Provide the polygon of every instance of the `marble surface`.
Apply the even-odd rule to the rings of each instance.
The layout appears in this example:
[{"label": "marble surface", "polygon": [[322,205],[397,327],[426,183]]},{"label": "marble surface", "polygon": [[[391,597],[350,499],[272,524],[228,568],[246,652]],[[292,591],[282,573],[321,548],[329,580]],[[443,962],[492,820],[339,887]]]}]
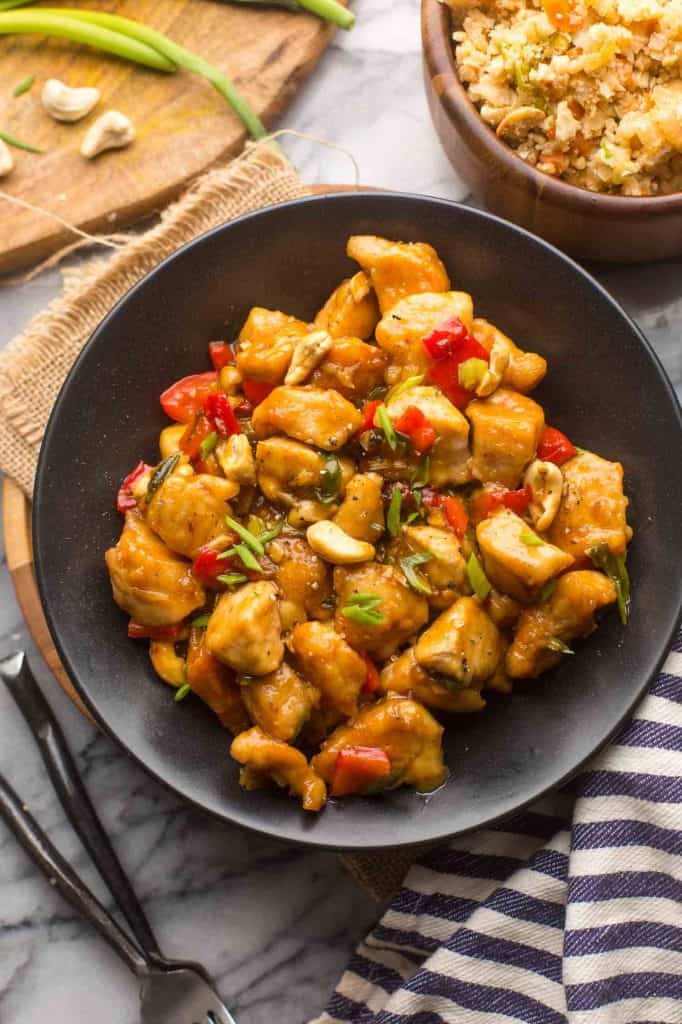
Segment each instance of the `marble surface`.
[{"label": "marble surface", "polygon": [[[379,912],[332,855],[291,848],[218,824],[185,807],[146,776],[83,719],[54,685],[28,639],[13,595],[3,553],[0,575],[0,654],[18,645],[25,646],[78,754],[84,777],[167,953],[204,960],[241,1024],[299,1024],[320,1011],[355,941],[365,932]],[[335,141],[355,154],[362,183],[466,200],[466,189],[455,179],[432,131],[422,90],[418,0],[360,0],[355,5],[359,23],[351,35],[339,33],[325,59],[282,122],[283,127]],[[37,873],[0,824],[0,1021],[5,1024],[70,1024],[91,1019],[101,1024],[131,1024],[138,1020],[136,984],[103,943],[81,924]],[[682,394],[682,264],[598,270],[598,276],[639,322],[659,354],[678,391]],[[103,893],[49,786],[26,729],[6,692],[0,687],[0,765],[57,845],[99,893]],[[0,347],[57,293],[61,277],[54,271],[27,285],[0,288]],[[306,181],[353,182],[354,170],[347,156],[298,138],[284,142]]]}]

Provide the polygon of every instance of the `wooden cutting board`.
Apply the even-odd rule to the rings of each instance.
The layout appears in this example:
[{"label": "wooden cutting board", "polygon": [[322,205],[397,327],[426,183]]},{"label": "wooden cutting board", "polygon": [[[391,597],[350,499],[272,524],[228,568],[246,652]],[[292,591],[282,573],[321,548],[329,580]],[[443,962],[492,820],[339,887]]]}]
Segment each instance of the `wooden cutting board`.
[{"label": "wooden cutting board", "polygon": [[[12,149],[16,166],[11,175],[0,180],[0,189],[51,212],[88,231],[114,231],[165,206],[195,175],[241,151],[246,137],[241,123],[222,97],[204,80],[184,70],[170,75],[148,70],[65,41],[31,36],[0,36],[0,128],[45,150],[43,156]],[[246,96],[269,127],[316,64],[332,35],[331,27],[312,15],[210,0],[89,0],[87,7],[120,14],[148,24],[220,68]],[[33,264],[75,239],[57,223],[39,214],[17,208],[0,198],[0,274]],[[93,112],[77,124],[59,124],[46,114],[39,99],[43,84],[51,76],[73,86],[97,86],[103,97]],[[107,153],[88,162],[78,152],[84,132],[98,115],[111,108],[125,112],[136,124],[137,140],[129,149]],[[30,92],[14,99],[13,89],[31,74],[37,79]],[[80,0],[56,1],[49,6],[78,6]]]}]

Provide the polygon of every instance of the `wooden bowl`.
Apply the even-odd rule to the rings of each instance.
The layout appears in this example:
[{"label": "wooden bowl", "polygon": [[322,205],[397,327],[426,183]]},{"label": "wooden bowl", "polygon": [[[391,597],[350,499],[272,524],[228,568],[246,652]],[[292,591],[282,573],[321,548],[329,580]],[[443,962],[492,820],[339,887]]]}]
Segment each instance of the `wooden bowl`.
[{"label": "wooden bowl", "polygon": [[682,254],[682,193],[646,198],[603,195],[564,182],[535,169],[514,153],[481,118],[458,76],[451,33],[458,28],[458,15],[438,0],[422,0],[422,37],[426,94],[434,124],[443,146],[455,170],[488,209],[524,227],[578,258],[627,263],[664,260]]}]

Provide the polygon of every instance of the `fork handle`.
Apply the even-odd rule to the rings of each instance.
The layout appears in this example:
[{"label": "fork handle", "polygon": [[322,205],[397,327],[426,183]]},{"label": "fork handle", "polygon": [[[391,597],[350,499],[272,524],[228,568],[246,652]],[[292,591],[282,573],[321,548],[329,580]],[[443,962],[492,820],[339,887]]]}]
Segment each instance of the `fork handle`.
[{"label": "fork handle", "polygon": [[145,978],[152,966],[64,859],[25,807],[5,778],[0,773],[0,813],[20,843],[42,873],[80,915],[90,922],[136,976]]},{"label": "fork handle", "polygon": [[89,854],[146,956],[152,958],[161,956],[158,944],[143,909],[100,821],[83,783],[72,754],[57,719],[37,684],[24,653],[20,651],[0,661],[0,674],[29,726],[37,743],[54,788],[68,818]]}]

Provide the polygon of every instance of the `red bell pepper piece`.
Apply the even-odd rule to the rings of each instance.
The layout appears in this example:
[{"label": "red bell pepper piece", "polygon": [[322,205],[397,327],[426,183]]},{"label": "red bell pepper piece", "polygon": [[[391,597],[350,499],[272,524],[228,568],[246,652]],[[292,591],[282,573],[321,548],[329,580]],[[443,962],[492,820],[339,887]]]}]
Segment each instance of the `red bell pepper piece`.
[{"label": "red bell pepper piece", "polygon": [[199,552],[192,565],[192,573],[197,580],[210,589],[218,590],[223,588],[223,584],[218,580],[218,576],[226,573],[231,570],[230,559],[220,559],[218,551],[212,548],[203,548]]},{"label": "red bell pepper piece", "polygon": [[184,631],[184,624],[180,623],[163,626],[148,626],[142,625],[130,620],[128,626],[128,637],[135,639],[165,639],[172,640],[179,639],[182,635]]},{"label": "red bell pepper piece", "polygon": [[362,690],[365,693],[371,694],[377,692],[380,688],[379,673],[373,661],[367,655],[363,655],[366,666],[366,675]]},{"label": "red bell pepper piece", "polygon": [[458,372],[460,364],[470,358],[479,358],[489,362],[489,353],[471,334],[459,318],[451,316],[423,339],[423,344],[428,354],[437,361],[426,373],[429,381],[439,387],[450,401],[459,408],[464,408],[474,397],[473,393],[460,385]]},{"label": "red bell pepper piece", "polygon": [[164,391],[160,397],[162,407],[168,416],[177,422],[184,423],[191,423],[202,410],[205,397],[217,390],[217,371],[208,371],[204,373],[189,375],[179,380]]},{"label": "red bell pepper piece", "polygon": [[272,392],[277,385],[261,381],[249,379],[245,379],[242,383],[242,389],[248,400],[255,406],[259,404]]},{"label": "red bell pepper piece", "polygon": [[394,423],[395,429],[409,436],[412,442],[416,454],[423,454],[431,448],[437,438],[437,433],[424,413],[417,406],[408,406],[405,411]]},{"label": "red bell pepper piece", "polygon": [[552,462],[560,466],[576,454],[576,449],[566,435],[554,427],[546,426],[540,437],[537,449],[537,455],[540,460]]},{"label": "red bell pepper piece", "polygon": [[447,522],[450,527],[459,539],[463,537],[468,525],[469,517],[463,502],[458,498],[454,496],[442,496],[440,504]]},{"label": "red bell pepper piece", "polygon": [[215,371],[220,371],[223,367],[234,363],[235,359],[235,355],[233,349],[228,343],[220,341],[209,342],[209,355]]},{"label": "red bell pepper piece", "polygon": [[373,429],[376,412],[379,407],[384,404],[381,400],[371,400],[373,401],[366,402],[362,410],[363,419],[359,429],[357,434],[361,434]]},{"label": "red bell pepper piece", "polygon": [[219,435],[226,437],[240,433],[241,429],[228,398],[223,394],[212,393],[206,396],[203,405],[205,414]]},{"label": "red bell pepper piece", "polygon": [[448,318],[441,324],[424,337],[423,344],[428,354],[435,360],[443,359],[455,353],[469,334],[468,330],[460,318],[453,316]]},{"label": "red bell pepper piece", "polygon": [[252,403],[248,398],[244,397],[234,408],[235,415],[239,417],[250,417],[253,411],[254,407]]},{"label": "red bell pepper piece", "polygon": [[527,509],[532,498],[531,486],[527,485],[520,489],[513,491],[508,490],[502,496],[502,501],[504,505],[518,515],[522,515]]},{"label": "red bell pepper piece", "polygon": [[391,762],[384,749],[376,747],[349,746],[341,749],[336,760],[332,781],[332,796],[343,796],[361,792],[371,785],[390,776],[391,772]]},{"label": "red bell pepper piece", "polygon": [[182,451],[194,462],[199,459],[202,442],[213,432],[214,428],[212,424],[204,414],[200,413],[187,427],[180,439],[179,446]]},{"label": "red bell pepper piece", "polygon": [[137,506],[137,501],[132,492],[132,486],[136,480],[146,472],[152,468],[141,460],[136,467],[128,474],[122,482],[117,495],[117,511],[123,513]]}]

